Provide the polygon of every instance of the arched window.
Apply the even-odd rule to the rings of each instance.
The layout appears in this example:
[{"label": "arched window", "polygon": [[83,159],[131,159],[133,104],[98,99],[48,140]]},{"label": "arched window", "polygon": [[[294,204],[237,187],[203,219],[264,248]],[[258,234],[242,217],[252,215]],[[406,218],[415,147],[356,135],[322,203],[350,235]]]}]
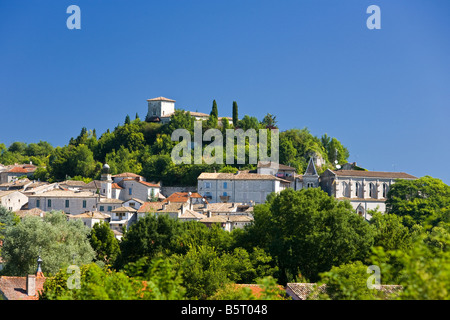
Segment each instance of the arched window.
[{"label": "arched window", "polygon": [[387,198],[388,189],[388,185],[385,183],[383,183],[383,198]]},{"label": "arched window", "polygon": [[360,184],[361,183],[357,182],[355,184],[355,195],[356,197],[360,197],[360,192],[361,194],[360,189]]},{"label": "arched window", "polygon": [[369,197],[371,198],[375,198],[376,192],[375,185],[372,183],[370,183],[369,186]]},{"label": "arched window", "polygon": [[343,197],[350,197],[349,192],[349,187],[347,183],[346,182],[342,182],[342,193]]}]

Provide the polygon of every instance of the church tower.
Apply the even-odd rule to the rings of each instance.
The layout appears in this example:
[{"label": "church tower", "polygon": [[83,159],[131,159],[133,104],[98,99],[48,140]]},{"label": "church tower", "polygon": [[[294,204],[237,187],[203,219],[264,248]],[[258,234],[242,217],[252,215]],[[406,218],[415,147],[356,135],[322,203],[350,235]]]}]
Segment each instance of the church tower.
[{"label": "church tower", "polygon": [[105,163],[102,169],[101,180],[101,190],[100,194],[104,196],[106,196],[106,198],[111,199],[112,197],[112,177],[110,173],[110,169],[109,165]]},{"label": "church tower", "polygon": [[303,176],[303,188],[307,188],[314,187],[314,188],[319,187],[319,176],[316,169],[313,157],[311,157],[305,172]]},{"label": "church tower", "polygon": [[148,112],[146,117],[146,121],[151,122],[169,122],[165,119],[169,119],[170,115],[175,112],[175,100],[168,99],[164,97],[156,97],[158,98],[149,99],[147,100],[148,104]]}]

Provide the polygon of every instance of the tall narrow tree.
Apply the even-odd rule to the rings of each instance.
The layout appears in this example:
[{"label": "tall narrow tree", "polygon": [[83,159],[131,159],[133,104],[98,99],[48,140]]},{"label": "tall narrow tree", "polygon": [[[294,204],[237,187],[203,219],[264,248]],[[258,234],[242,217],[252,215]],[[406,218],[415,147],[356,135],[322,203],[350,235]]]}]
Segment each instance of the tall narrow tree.
[{"label": "tall narrow tree", "polygon": [[233,122],[233,126],[236,126],[238,122],[238,106],[236,101],[233,101],[233,107],[232,114]]},{"label": "tall narrow tree", "polygon": [[213,100],[213,104],[208,121],[208,123],[209,127],[213,128],[217,128],[218,122],[218,110],[216,100]]}]

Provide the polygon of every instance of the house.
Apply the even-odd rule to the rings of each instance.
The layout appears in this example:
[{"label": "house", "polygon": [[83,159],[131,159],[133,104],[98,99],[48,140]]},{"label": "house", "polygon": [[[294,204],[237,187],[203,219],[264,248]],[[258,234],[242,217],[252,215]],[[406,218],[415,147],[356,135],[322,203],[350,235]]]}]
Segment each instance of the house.
[{"label": "house", "polygon": [[145,202],[145,201],[136,198],[132,198],[132,199],[125,201],[124,201],[122,205],[125,206],[127,206],[136,209],[136,210],[140,208]]},{"label": "house", "polygon": [[138,210],[133,208],[121,206],[111,211],[110,226],[112,230],[114,230],[121,231],[125,226],[128,227],[137,220],[136,214]]},{"label": "house", "polygon": [[173,203],[177,202],[182,203],[199,204],[203,204],[203,198],[199,193],[195,192],[194,193],[190,192],[175,192],[163,200],[163,202],[169,202]]},{"label": "house", "polygon": [[[170,122],[171,115],[175,113],[175,100],[170,99],[163,97],[158,97],[147,100],[148,106],[148,110],[146,118],[146,122],[159,122],[163,124]],[[196,119],[194,120],[206,120],[209,118],[209,114],[193,111],[189,111],[190,115]],[[217,117],[220,124],[223,118],[227,119],[230,124],[234,123],[233,122],[231,117]]]},{"label": "house", "polygon": [[4,168],[4,171],[0,172],[0,184],[7,183],[17,179],[23,176],[31,177],[34,173],[36,171],[37,167],[30,162],[30,164],[23,164],[19,165],[17,164]]},{"label": "house", "polygon": [[111,215],[113,210],[123,206],[124,201],[123,201],[119,199],[100,197],[100,198],[97,203],[97,211],[107,214]]},{"label": "house", "polygon": [[5,276],[0,276],[0,300],[39,300],[39,294],[43,289],[46,278],[42,272],[41,267],[42,259],[41,261],[40,256],[37,261],[38,262],[38,266],[35,274],[29,275],[25,277]]},{"label": "house", "polygon": [[330,195],[340,200],[348,200],[358,214],[369,220],[372,217],[366,212],[369,210],[377,209],[381,212],[385,212],[386,208],[385,203],[389,189],[394,184],[397,179],[413,180],[417,178],[409,174],[401,172],[387,172],[356,170],[333,170],[327,169],[320,177],[320,187]]},{"label": "house", "polygon": [[16,190],[10,190],[6,191],[0,191],[0,205],[1,205],[11,211],[15,211],[19,210],[28,203],[28,197],[26,196],[22,193]]},{"label": "house", "polygon": [[110,216],[110,215],[97,211],[86,211],[86,212],[76,215],[68,215],[69,220],[70,219],[80,219],[83,221],[84,225],[90,228],[91,228],[97,223],[104,222],[108,222],[109,224]]},{"label": "house", "polygon": [[99,195],[91,192],[64,190],[59,188],[36,194],[30,194],[28,197],[28,209],[38,208],[44,211],[61,210],[68,214],[76,215],[92,210],[96,210],[99,199]]},{"label": "house", "polygon": [[159,183],[151,183],[146,181],[144,177],[133,173],[126,172],[112,176],[109,172],[109,167],[106,163],[103,167],[99,189],[99,193],[109,199],[119,199],[123,201],[127,201],[133,199],[137,199],[145,202],[154,197],[158,197],[161,187]]},{"label": "house", "polygon": [[182,210],[188,209],[187,204],[182,203],[160,202],[145,202],[137,211],[137,220],[138,220],[144,217],[148,214],[152,214],[156,216],[163,214],[167,214],[172,218],[177,219],[182,214]]},{"label": "house", "polygon": [[238,171],[237,173],[201,173],[198,178],[198,193],[212,203],[217,202],[226,202],[257,203],[264,203],[268,194],[272,192],[278,192],[290,186],[290,182],[286,180],[279,178],[269,174],[243,173]]},{"label": "house", "polygon": [[297,174],[296,173],[296,169],[292,167],[283,164],[279,164],[275,162],[269,161],[268,162],[258,161],[257,168],[257,173],[260,174],[270,174],[291,182],[291,187],[294,188],[294,181]]},{"label": "house", "polygon": [[202,219],[198,222],[205,224],[208,228],[211,228],[213,224],[218,224],[223,230],[227,231],[231,231],[231,223],[227,217],[219,215],[214,215],[216,216],[209,216]]}]

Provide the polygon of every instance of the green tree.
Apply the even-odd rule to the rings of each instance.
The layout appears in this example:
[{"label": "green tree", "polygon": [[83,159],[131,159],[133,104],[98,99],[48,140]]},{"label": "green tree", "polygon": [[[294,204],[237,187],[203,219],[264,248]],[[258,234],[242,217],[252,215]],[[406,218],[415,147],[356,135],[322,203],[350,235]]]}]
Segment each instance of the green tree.
[{"label": "green tree", "polygon": [[271,129],[276,127],[277,120],[276,122],[276,116],[272,115],[271,113],[267,113],[264,117],[262,121],[261,120],[261,124],[263,127]]},{"label": "green tree", "polygon": [[146,285],[146,289],[143,292],[143,299],[150,300],[178,300],[183,299],[186,291],[184,287],[182,287],[182,273],[178,273],[174,268],[172,261],[169,259],[158,256],[150,260],[146,257],[142,258],[135,262],[127,264],[124,268],[124,273],[133,278],[145,281]]},{"label": "green tree", "polygon": [[115,264],[118,268],[123,267],[126,263],[135,262],[141,258],[146,257],[152,258],[159,253],[172,252],[176,252],[177,248],[179,245],[176,239],[181,231],[181,223],[167,215],[162,215],[156,216],[152,214],[147,214],[146,216],[131,226],[124,235],[120,244],[121,253]]},{"label": "green tree", "polygon": [[414,225],[415,223],[424,224],[436,225],[441,221],[449,222],[450,204],[450,187],[438,179],[426,176],[419,179],[413,180],[407,180],[401,179],[391,186],[387,196],[386,205],[386,211],[403,217],[404,224],[410,226]]},{"label": "green tree", "polygon": [[124,122],[125,125],[129,125],[131,122],[130,116],[127,114]]},{"label": "green tree", "polygon": [[[389,295],[385,295],[382,291],[375,288],[369,289],[367,283],[370,275],[367,271],[367,267],[359,261],[348,263],[332,267],[330,271],[321,273],[321,279],[317,285],[317,287],[326,284],[326,293],[319,294],[319,299],[346,300],[371,300],[390,299]],[[310,297],[318,292],[314,290]]]},{"label": "green tree", "polygon": [[349,202],[339,201],[328,195],[320,189],[312,188],[295,191],[289,188],[268,197],[266,204],[254,206],[254,223],[247,229],[248,233],[240,240],[245,242],[244,246],[259,246],[265,249],[275,260],[280,270],[279,280],[282,284],[293,280],[300,274],[312,281],[316,281],[320,272],[327,271],[333,266],[357,260],[363,261],[369,254],[374,240],[373,227],[369,226],[362,218],[355,214]]},{"label": "green tree", "polygon": [[450,229],[448,225],[442,223],[428,231],[423,228],[413,239],[412,245],[406,249],[386,250],[381,247],[374,248],[373,263],[379,265],[382,272],[382,277],[386,274],[390,281],[397,284],[402,285],[403,289],[399,295],[399,299],[412,300],[448,300],[450,297],[449,287],[450,289]]},{"label": "green tree", "polygon": [[218,124],[218,110],[216,100],[213,100],[212,111],[211,109],[210,115],[207,121],[207,126],[210,128],[217,128]]},{"label": "green tree", "polygon": [[109,224],[105,222],[96,223],[91,230],[89,237],[89,241],[92,247],[96,254],[96,260],[108,265],[112,265],[119,254],[120,250],[119,243],[114,234],[110,228]]},{"label": "green tree", "polygon": [[9,239],[3,244],[2,256],[6,262],[5,267],[5,274],[20,276],[34,273],[36,269],[36,260],[39,254],[43,260],[42,269],[45,274],[54,274],[62,267],[66,266],[75,262],[81,264],[90,263],[94,257],[94,252],[88,241],[89,228],[85,227],[80,219],[73,219],[67,220],[66,215],[62,212],[55,211],[47,213],[43,219],[39,217],[25,217],[21,222],[16,225],[6,229],[5,239]]},{"label": "green tree", "polygon": [[238,106],[236,101],[233,101],[232,114],[233,122],[233,126],[236,127],[238,123],[239,119],[238,118]]},{"label": "green tree", "polygon": [[47,279],[44,284],[43,292],[40,296],[40,300],[133,300],[142,299],[145,291],[145,286],[143,282],[139,280],[131,278],[122,272],[113,271],[105,268],[101,268],[97,265],[93,263],[80,266],[80,288],[68,288],[69,273],[62,269],[53,277]]}]

